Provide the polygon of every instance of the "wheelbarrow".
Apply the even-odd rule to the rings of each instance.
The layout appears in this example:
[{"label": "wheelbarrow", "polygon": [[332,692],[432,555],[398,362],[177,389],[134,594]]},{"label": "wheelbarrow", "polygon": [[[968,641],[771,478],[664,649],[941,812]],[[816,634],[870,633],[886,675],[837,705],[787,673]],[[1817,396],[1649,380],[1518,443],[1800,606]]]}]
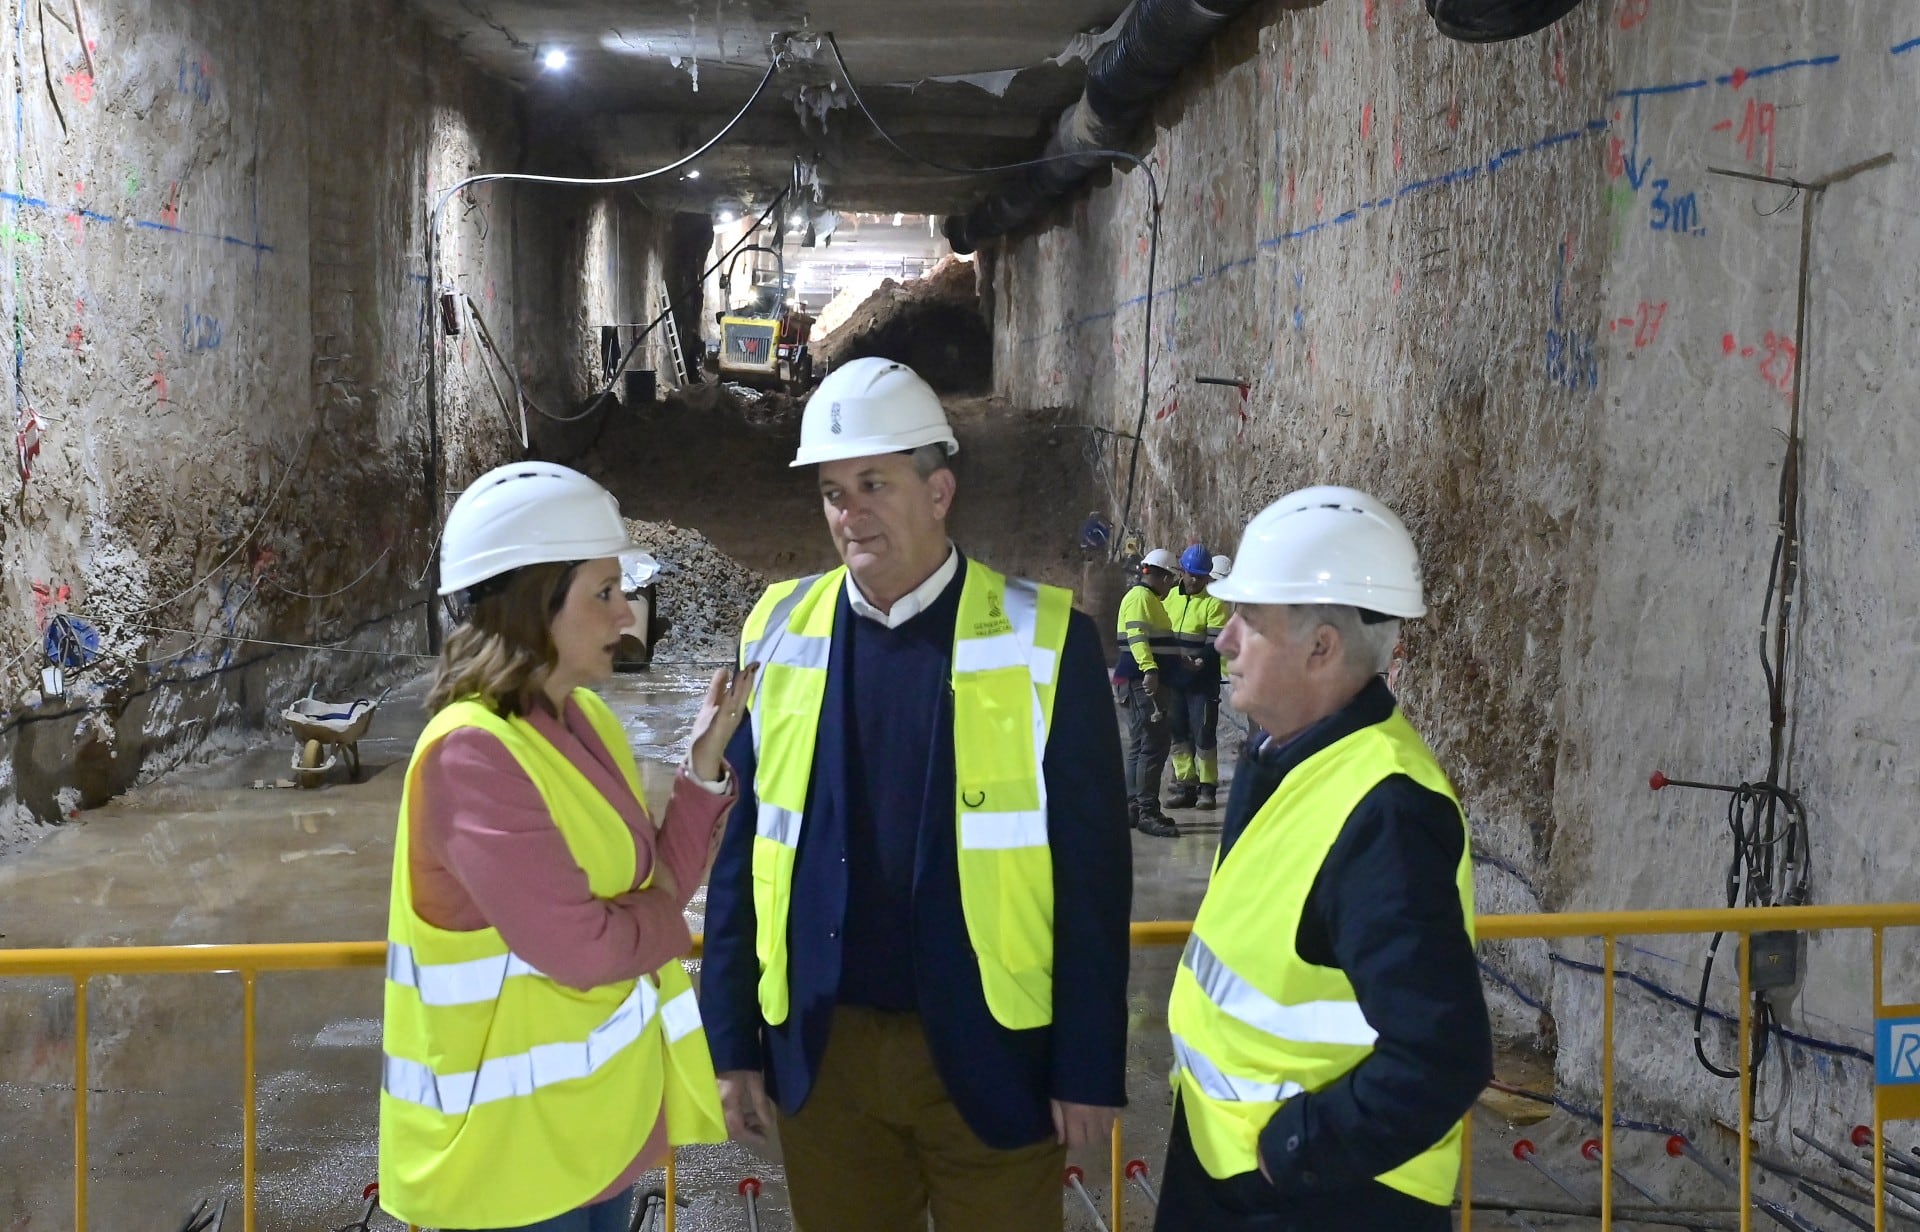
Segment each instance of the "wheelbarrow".
[{"label": "wheelbarrow", "polygon": [[317,787],[327,772],[344,761],[348,768],[350,779],[357,780],[360,772],[358,741],[364,736],[379,705],[379,701],[362,697],[348,703],[332,703],[308,696],[283,709],[282,716],[295,737],[296,747],[291,766],[301,787]]}]

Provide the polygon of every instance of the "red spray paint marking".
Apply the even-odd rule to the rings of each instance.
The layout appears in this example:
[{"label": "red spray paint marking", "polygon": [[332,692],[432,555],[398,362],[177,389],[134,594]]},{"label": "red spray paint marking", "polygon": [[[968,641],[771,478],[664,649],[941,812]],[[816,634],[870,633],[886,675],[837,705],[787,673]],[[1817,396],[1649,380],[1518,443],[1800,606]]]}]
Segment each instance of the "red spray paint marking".
[{"label": "red spray paint marking", "polygon": [[1373,105],[1370,100],[1363,107],[1360,125],[1360,134],[1363,140],[1370,138],[1373,122]]},{"label": "red spray paint marking", "polygon": [[1321,45],[1321,52],[1323,60],[1330,60],[1330,39],[1323,38]]},{"label": "red spray paint marking", "polygon": [[1730,84],[1733,89],[1739,90],[1748,78],[1748,72],[1743,68],[1735,66],[1730,75]]},{"label": "red spray paint marking", "polygon": [[1400,296],[1402,289],[1402,275],[1400,271],[1395,271],[1393,275],[1392,284],[1392,293],[1396,296]]},{"label": "red spray paint marking", "polygon": [[1379,29],[1380,19],[1377,0],[1364,0],[1363,11],[1363,25],[1369,32]]},{"label": "red spray paint marking", "polygon": [[1631,30],[1646,20],[1651,8],[1651,0],[1622,0],[1617,20],[1618,27],[1623,30]]},{"label": "red spray paint marking", "polygon": [[31,587],[34,598],[35,617],[38,628],[44,633],[57,606],[65,606],[71,599],[71,587],[65,583],[55,586],[49,581],[36,580],[32,580]]},{"label": "red spray paint marking", "polygon": [[1176,396],[1172,401],[1155,414],[1155,422],[1162,421],[1177,413],[1179,409],[1179,400]]},{"label": "red spray paint marking", "polygon": [[83,69],[65,74],[62,79],[77,102],[84,105],[91,103],[94,97],[94,77]]},{"label": "red spray paint marking", "polygon": [[179,183],[175,181],[170,184],[168,199],[161,209],[161,220],[164,225],[177,228],[179,216]]},{"label": "red spray paint marking", "polygon": [[155,401],[156,405],[169,403],[169,388],[165,365],[165,352],[157,351],[152,354],[157,365],[151,379],[151,384],[155,392]]}]

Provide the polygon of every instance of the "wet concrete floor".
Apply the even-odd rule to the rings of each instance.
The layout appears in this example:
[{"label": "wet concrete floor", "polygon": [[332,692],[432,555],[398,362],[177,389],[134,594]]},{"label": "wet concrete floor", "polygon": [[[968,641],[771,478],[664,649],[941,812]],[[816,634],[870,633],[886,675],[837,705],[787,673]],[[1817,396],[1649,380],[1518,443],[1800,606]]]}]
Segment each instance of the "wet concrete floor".
[{"label": "wet concrete floor", "polygon": [[[0,868],[0,948],[381,939],[405,760],[423,723],[418,682],[383,705],[362,745],[362,781],[349,783],[340,770],[314,791],[273,787],[287,777],[292,738],[225,762],[181,770],[62,827]],[[233,1197],[226,1228],[240,1228],[242,999],[237,975],[100,977],[89,984],[89,1225],[100,1232],[175,1229],[200,1198]],[[273,1232],[328,1232],[359,1219],[362,1187],[375,1178],[381,979],[374,971],[269,973],[258,977],[258,1227]],[[0,979],[0,1230],[38,1232],[73,1228],[74,995],[70,980]],[[1179,951],[1173,947],[1136,950],[1130,984],[1126,1152],[1158,1168],[1165,1149],[1169,1052],[1164,1005]],[[704,684],[704,673],[666,667],[616,680],[605,690],[642,760],[649,800],[663,804]],[[692,1231],[746,1228],[736,1184],[746,1174],[762,1177],[761,1228],[790,1228],[778,1166],[731,1144],[680,1152],[678,1226]],[[1135,919],[1190,919],[1204,889],[1221,814],[1180,812],[1184,835],[1175,841],[1135,835]],[[1527,1193],[1534,1178],[1506,1155],[1505,1115],[1483,1109],[1475,1188]],[[1104,1214],[1110,1185],[1105,1150],[1077,1159]],[[1149,1204],[1130,1190],[1125,1227],[1150,1226]],[[1063,1193],[1068,1229],[1095,1227],[1076,1200]],[[705,893],[688,910],[697,931]],[[399,1226],[377,1214],[373,1228]]]}]

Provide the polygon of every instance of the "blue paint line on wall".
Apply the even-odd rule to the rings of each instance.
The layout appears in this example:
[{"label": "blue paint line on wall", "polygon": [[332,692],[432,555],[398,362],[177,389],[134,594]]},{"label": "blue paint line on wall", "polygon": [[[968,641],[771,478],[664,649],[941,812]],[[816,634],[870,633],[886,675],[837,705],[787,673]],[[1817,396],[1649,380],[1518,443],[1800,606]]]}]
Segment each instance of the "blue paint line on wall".
[{"label": "blue paint line on wall", "polygon": [[0,202],[55,215],[75,215],[90,222],[109,225],[122,224],[141,229],[180,235],[185,237],[216,241],[264,253],[276,251],[272,245],[229,235],[194,231],[150,220],[124,219],[86,209],[71,210],[41,198],[14,192],[0,191]]},{"label": "blue paint line on wall", "polygon": [[[1605,118],[1593,118],[1576,128],[1550,134],[1527,145],[1509,148],[1487,160],[1399,186],[1393,193],[1348,210],[1338,216],[1258,241],[1256,250],[1270,250],[1358,220],[1367,209],[1382,210],[1414,194],[1473,181],[1483,173],[1492,175],[1525,156],[1552,150],[1611,128]],[[1088,314],[1055,327],[1019,339],[1019,346],[1031,344],[1113,318],[1126,309],[1143,304],[1147,297],[1141,294],[1115,304],[1111,309]],[[1715,83],[1732,84],[1732,74],[1716,78],[1706,78],[1619,90],[1611,98],[1628,99],[1708,88]],[[1840,62],[1838,54],[1791,60],[1744,70],[1747,79],[1800,69],[1832,67]],[[1214,271],[1156,291],[1155,299],[1200,285],[1206,281],[1250,263],[1251,257],[1226,263]]]},{"label": "blue paint line on wall", "polygon": [[1895,45],[1890,48],[1890,54],[1900,55],[1920,47],[1920,38],[1916,38]]}]

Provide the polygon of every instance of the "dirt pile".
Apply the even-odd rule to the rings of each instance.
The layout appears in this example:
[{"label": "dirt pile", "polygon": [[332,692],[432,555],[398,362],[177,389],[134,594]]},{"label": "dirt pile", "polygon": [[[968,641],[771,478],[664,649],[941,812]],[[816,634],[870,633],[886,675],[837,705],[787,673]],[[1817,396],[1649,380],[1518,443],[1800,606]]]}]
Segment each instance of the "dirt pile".
[{"label": "dirt pile", "polygon": [[662,630],[653,655],[655,662],[732,662],[739,629],[766,585],[761,575],[716,549],[702,533],[664,521],[653,522],[628,519],[626,523],[634,543],[661,563],[656,586],[657,608]]},{"label": "dirt pile", "polygon": [[[836,365],[855,358],[878,356],[906,363],[942,393],[984,392],[991,384],[991,337],[980,308],[973,263],[948,255],[922,278],[900,283],[888,278],[830,334],[817,333],[813,349],[817,364]],[[833,304],[826,311],[838,315]]]}]

